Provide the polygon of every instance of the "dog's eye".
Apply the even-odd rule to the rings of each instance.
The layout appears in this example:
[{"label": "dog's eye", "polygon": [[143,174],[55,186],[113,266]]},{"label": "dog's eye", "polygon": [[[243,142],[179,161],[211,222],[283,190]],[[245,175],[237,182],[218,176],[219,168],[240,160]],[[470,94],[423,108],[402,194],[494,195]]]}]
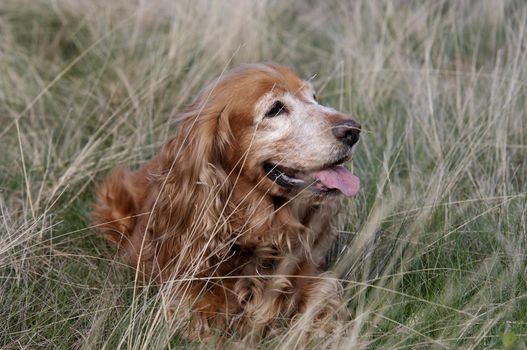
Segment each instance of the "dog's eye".
[{"label": "dog's eye", "polygon": [[280,101],[276,101],[268,111],[266,112],[265,117],[271,118],[279,115],[288,113],[288,111],[284,104]]},{"label": "dog's eye", "polygon": [[315,94],[313,94],[313,99],[318,102],[317,95]]}]

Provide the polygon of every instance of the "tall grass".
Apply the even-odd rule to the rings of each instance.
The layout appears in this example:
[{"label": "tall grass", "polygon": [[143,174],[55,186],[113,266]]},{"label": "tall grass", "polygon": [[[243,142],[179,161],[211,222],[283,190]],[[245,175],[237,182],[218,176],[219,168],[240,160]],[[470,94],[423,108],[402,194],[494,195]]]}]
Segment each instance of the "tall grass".
[{"label": "tall grass", "polygon": [[[344,282],[350,319],[341,335],[315,342],[312,347],[361,348],[525,348],[527,343],[527,39],[527,3],[520,1],[307,1],[203,1],[3,0],[0,4],[0,346],[4,348],[115,348],[148,349],[201,346],[184,341],[174,321],[163,317],[163,298],[153,287],[134,291],[133,272],[114,259],[115,251],[96,234],[89,217],[95,183],[118,163],[138,166],[148,159],[177,127],[174,117],[209,79],[242,62],[273,61],[291,65],[317,86],[320,100],[360,119],[365,131],[352,164],[363,185],[359,195],[346,203],[339,220],[340,240],[333,253],[333,268]],[[261,346],[291,348],[302,331],[295,329],[262,341]]]}]

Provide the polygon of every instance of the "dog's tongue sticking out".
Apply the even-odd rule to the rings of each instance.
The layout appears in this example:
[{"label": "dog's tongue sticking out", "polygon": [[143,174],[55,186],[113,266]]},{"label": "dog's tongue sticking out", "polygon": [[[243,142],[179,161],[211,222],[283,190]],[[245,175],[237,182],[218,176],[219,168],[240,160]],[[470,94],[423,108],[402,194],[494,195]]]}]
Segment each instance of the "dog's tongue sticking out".
[{"label": "dog's tongue sticking out", "polygon": [[318,179],[320,184],[330,189],[337,189],[341,192],[346,196],[350,197],[356,195],[360,188],[360,182],[359,178],[351,173],[348,169],[343,166],[337,166],[337,167],[329,169],[319,171],[314,173],[314,176]]}]

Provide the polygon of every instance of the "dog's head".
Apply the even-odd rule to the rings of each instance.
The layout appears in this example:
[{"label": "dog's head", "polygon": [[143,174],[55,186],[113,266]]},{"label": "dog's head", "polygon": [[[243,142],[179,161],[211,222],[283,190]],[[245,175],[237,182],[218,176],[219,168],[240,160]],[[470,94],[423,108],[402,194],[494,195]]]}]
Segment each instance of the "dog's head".
[{"label": "dog's head", "polygon": [[[313,86],[308,82],[301,79],[289,68],[272,64],[252,64],[243,66],[228,73],[214,81],[202,93],[192,108],[194,118],[190,118],[183,123],[182,131],[190,141],[188,145],[194,156],[199,158],[202,166],[213,166],[216,170],[220,168],[232,176],[272,195],[290,198],[300,193],[318,197],[325,197],[338,194],[353,196],[359,189],[359,179],[341,164],[351,159],[353,149],[358,141],[361,128],[360,124],[346,115],[318,103]],[[199,169],[195,168],[196,176],[199,177]]]}]

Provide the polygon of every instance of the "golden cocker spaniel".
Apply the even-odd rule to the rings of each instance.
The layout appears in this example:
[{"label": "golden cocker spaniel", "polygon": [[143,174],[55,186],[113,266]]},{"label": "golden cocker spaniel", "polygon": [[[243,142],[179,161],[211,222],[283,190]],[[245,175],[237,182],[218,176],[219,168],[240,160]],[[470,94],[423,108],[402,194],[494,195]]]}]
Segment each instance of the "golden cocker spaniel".
[{"label": "golden cocker spaniel", "polygon": [[100,230],[108,240],[117,244],[124,259],[136,269],[143,280],[154,280],[168,290],[168,311],[177,317],[190,316],[187,334],[191,339],[210,335],[213,329],[231,330],[251,337],[263,335],[271,329],[308,319],[313,324],[338,317],[340,287],[330,273],[321,271],[329,250],[336,237],[334,219],[339,207],[339,195],[353,196],[359,191],[359,179],[342,165],[351,158],[353,148],[359,139],[361,125],[348,116],[318,103],[312,85],[298,77],[290,68],[274,64],[248,64],[228,72],[208,85],[182,115],[177,134],[167,142],[159,153],[138,171],[118,168],[98,186],[98,199],[93,213]]}]

